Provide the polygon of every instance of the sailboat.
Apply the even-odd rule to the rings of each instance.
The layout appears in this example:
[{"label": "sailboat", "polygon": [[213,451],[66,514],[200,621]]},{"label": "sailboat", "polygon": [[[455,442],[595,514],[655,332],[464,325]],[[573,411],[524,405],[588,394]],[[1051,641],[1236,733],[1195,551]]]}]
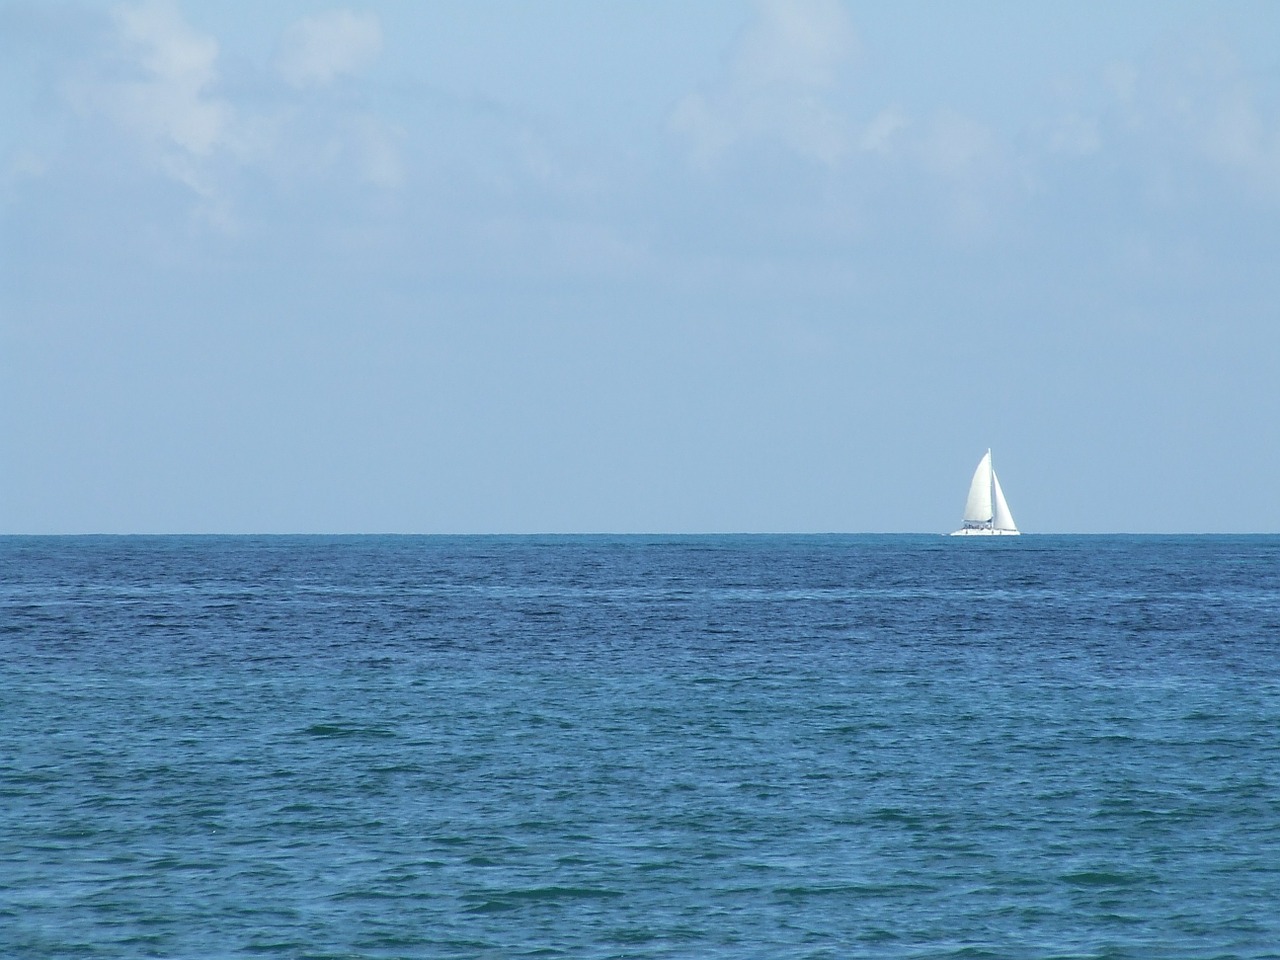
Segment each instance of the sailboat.
[{"label": "sailboat", "polygon": [[950,535],[955,536],[988,535],[1018,535],[1019,533],[992,465],[991,449],[988,449],[975,470],[966,502],[962,527]]}]

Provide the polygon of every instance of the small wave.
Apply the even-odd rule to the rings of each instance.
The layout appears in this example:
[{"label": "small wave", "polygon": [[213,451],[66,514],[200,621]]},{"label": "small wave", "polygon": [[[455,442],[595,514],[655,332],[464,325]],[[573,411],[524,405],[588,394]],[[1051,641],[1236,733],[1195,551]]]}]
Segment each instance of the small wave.
[{"label": "small wave", "polygon": [[475,913],[493,913],[514,910],[526,904],[549,903],[589,900],[612,900],[623,896],[622,891],[607,888],[568,886],[547,886],[509,891],[487,895],[474,895],[464,898],[472,902],[466,912]]},{"label": "small wave", "polygon": [[302,732],[305,736],[320,737],[370,739],[393,738],[397,736],[394,731],[379,727],[368,727],[346,724],[318,723],[306,727]]},{"label": "small wave", "polygon": [[865,897],[911,895],[937,892],[940,888],[936,884],[904,881],[879,883],[875,882],[802,885],[795,885],[776,888],[775,893],[780,896],[792,898],[837,897]]},{"label": "small wave", "polygon": [[1074,886],[1087,887],[1132,887],[1141,882],[1139,877],[1133,874],[1117,871],[1101,870],[1085,870],[1072,872],[1062,875],[1061,879],[1065,882]]}]

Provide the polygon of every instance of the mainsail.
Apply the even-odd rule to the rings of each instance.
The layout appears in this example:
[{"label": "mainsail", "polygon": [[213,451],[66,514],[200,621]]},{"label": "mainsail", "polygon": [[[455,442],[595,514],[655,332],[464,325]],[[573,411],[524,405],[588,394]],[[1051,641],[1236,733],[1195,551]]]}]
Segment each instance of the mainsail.
[{"label": "mainsail", "polygon": [[981,460],[973,476],[967,499],[963,517],[964,523],[989,523],[993,517],[992,480],[993,474],[991,462],[991,453],[989,449]]},{"label": "mainsail", "polygon": [[972,479],[965,506],[962,529],[954,531],[953,535],[1015,535],[1019,533],[992,464],[991,452],[989,448],[978,464]]}]

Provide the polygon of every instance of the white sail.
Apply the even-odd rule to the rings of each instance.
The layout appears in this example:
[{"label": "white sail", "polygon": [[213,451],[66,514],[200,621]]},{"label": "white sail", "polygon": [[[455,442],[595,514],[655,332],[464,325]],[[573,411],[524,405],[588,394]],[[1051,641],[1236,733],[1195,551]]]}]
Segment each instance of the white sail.
[{"label": "white sail", "polygon": [[1002,490],[997,476],[993,469],[992,474],[992,483],[994,494],[994,510],[992,527],[997,530],[1010,531],[1016,531],[1016,525]]},{"label": "white sail", "polygon": [[993,516],[991,450],[988,450],[979,463],[972,478],[963,516],[963,520],[968,523],[985,523],[991,521]]},{"label": "white sail", "polygon": [[992,465],[991,452],[989,448],[980,461],[973,475],[965,506],[962,528],[951,535],[1019,535],[1018,531],[1002,489]]}]

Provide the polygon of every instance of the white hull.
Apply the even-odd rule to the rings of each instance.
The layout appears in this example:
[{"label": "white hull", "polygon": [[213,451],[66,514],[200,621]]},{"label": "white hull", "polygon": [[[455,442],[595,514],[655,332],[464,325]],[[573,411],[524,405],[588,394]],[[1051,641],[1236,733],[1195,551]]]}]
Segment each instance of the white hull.
[{"label": "white hull", "polygon": [[965,528],[952,532],[949,536],[1016,536],[1020,535],[1020,531],[1016,530],[995,529],[987,528]]}]

